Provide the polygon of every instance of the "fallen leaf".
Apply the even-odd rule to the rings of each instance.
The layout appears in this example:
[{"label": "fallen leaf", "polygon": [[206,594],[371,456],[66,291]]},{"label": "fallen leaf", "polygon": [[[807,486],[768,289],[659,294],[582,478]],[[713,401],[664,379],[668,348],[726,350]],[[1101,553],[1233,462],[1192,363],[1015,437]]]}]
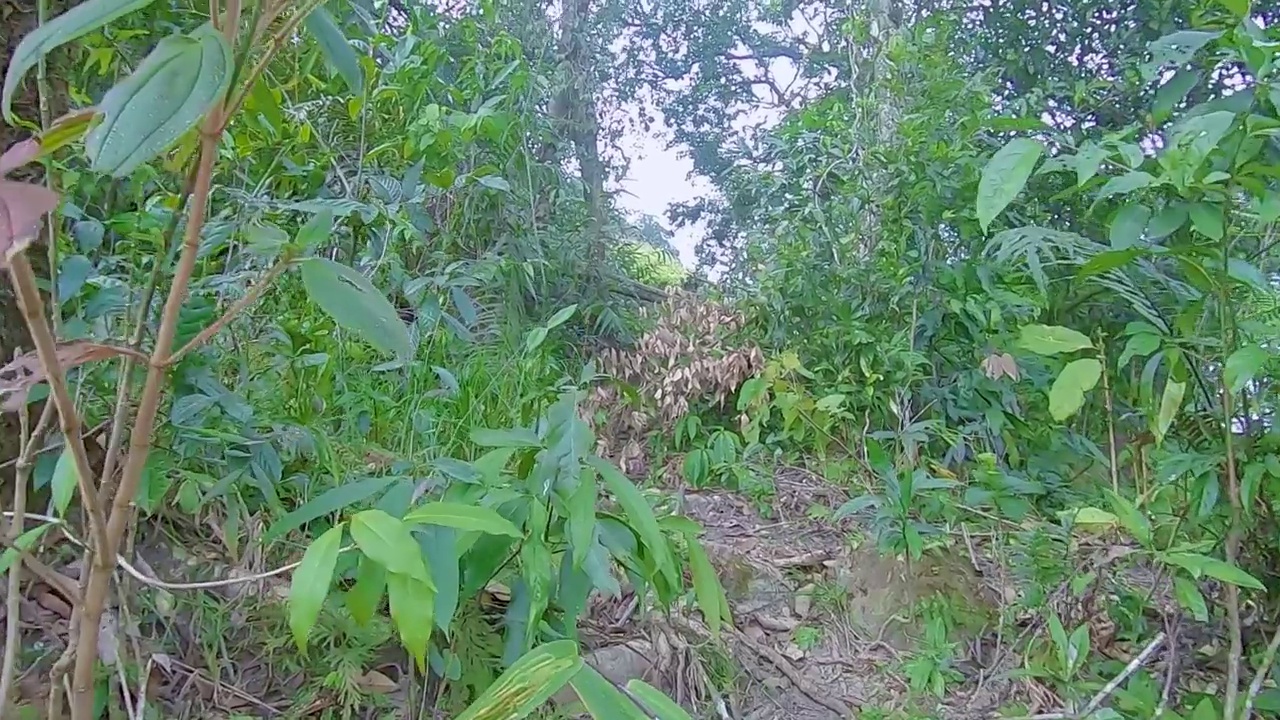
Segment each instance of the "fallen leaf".
[{"label": "fallen leaf", "polygon": [[57,194],[43,186],[0,179],[0,267],[7,266],[9,258],[29,245],[38,233],[40,219],[57,207],[59,199]]},{"label": "fallen leaf", "polygon": [[[31,388],[48,379],[36,353],[32,351],[19,356],[0,369],[0,398],[4,398],[0,405],[0,410],[13,411],[22,406]],[[56,350],[58,361],[64,373],[68,370],[90,362],[100,361],[127,354],[144,363],[149,361],[145,355],[129,348],[86,341],[75,341],[59,345]]]},{"label": "fallen leaf", "polygon": [[39,156],[41,149],[40,143],[34,137],[14,144],[0,156],[0,177],[15,169],[31,162]]},{"label": "fallen leaf", "polygon": [[356,677],[355,684],[363,693],[370,694],[388,694],[397,690],[399,685],[384,674],[376,670],[371,670]]}]

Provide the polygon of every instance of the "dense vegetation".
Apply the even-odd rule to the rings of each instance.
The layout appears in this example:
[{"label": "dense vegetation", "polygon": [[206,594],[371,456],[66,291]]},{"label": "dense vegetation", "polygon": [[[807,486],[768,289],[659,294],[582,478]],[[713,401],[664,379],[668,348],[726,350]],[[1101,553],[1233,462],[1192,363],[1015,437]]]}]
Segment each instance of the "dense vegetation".
[{"label": "dense vegetation", "polygon": [[[852,3],[658,0],[409,4],[397,0],[0,2],[7,27],[0,136],[0,376],[5,622],[0,717],[454,717],[489,720],[568,712],[574,697],[596,718],[763,717],[749,701],[785,685],[819,717],[1245,718],[1280,714],[1275,658],[1280,642],[1280,431],[1273,426],[1280,333],[1280,8],[1247,0]],[[617,196],[632,138],[662,132],[715,190],[658,218],[625,213]],[[911,591],[880,627],[833,645],[858,616],[852,597],[893,583],[840,581],[874,555],[900,575],[972,574],[979,589]],[[602,665],[600,648],[630,633],[672,666],[623,680]],[[768,574],[803,586],[779,619],[741,594]],[[846,666],[879,679],[859,698],[819,666]],[[670,229],[698,231],[697,269],[681,267]],[[760,556],[780,525],[793,558]],[[748,655],[782,673],[775,687],[748,668]]]}]

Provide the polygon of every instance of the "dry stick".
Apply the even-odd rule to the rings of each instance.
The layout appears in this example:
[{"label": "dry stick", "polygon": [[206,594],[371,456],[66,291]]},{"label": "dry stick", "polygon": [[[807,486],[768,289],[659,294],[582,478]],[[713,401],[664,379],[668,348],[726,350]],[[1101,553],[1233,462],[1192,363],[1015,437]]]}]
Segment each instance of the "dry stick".
[{"label": "dry stick", "polygon": [[[129,450],[118,490],[114,498],[103,545],[96,554],[102,561],[93,564],[89,571],[77,644],[73,682],[72,720],[91,720],[94,702],[93,688],[100,625],[117,559],[117,548],[123,537],[131,514],[130,509],[142,477],[149,452],[170,355],[181,309],[196,265],[200,236],[206,217],[221,129],[226,125],[221,101],[210,110],[202,125],[200,153],[182,251],[163,313],[130,438]],[[240,0],[227,0],[223,23],[224,36],[232,46],[240,23]]]},{"label": "dry stick", "polygon": [[265,276],[221,316],[178,350],[166,361],[166,365],[174,365],[192,350],[206,343],[240,313],[257,302],[265,290],[269,288],[275,279],[291,265],[292,258],[287,256],[279,259],[270,269]]},{"label": "dry stick", "polygon": [[1243,709],[1242,720],[1248,720],[1251,716],[1255,701],[1261,690],[1263,683],[1270,672],[1280,646],[1280,625],[1274,632],[1265,652],[1263,660],[1250,684]]},{"label": "dry stick", "polygon": [[18,302],[28,326],[55,403],[65,441],[73,457],[82,504],[89,518],[90,531],[97,543],[105,545],[106,535],[103,508],[93,481],[95,476],[90,465],[81,432],[79,415],[68,388],[64,371],[57,357],[57,346],[45,314],[44,304],[37,285],[34,272],[24,252],[18,252],[10,260],[10,274],[16,291]]},{"label": "dry stick", "polygon": [[[1224,427],[1225,456],[1230,506],[1230,524],[1226,538],[1225,559],[1230,565],[1237,566],[1241,539],[1242,515],[1242,501],[1238,476],[1236,470],[1233,423],[1234,417],[1233,394],[1224,381],[1220,381]],[[1225,587],[1228,613],[1230,652],[1228,660],[1226,687],[1224,702],[1224,718],[1235,720],[1238,700],[1241,662],[1244,655],[1239,604],[1239,589],[1234,583],[1227,583]],[[1228,311],[1227,285],[1223,282],[1219,297],[1220,325],[1222,329],[1222,347],[1230,349],[1232,340],[1230,323],[1231,317]],[[1224,252],[1224,262],[1228,253]]]},{"label": "dry stick", "polygon": [[1100,359],[1101,358],[1103,391],[1107,416],[1110,470],[1110,476],[1113,492],[1119,495],[1119,477],[1117,443],[1114,416],[1114,409],[1104,340],[1099,337]]},{"label": "dry stick", "polygon": [[[20,629],[21,559],[15,559],[9,570],[4,654],[0,666],[0,711],[7,709],[15,678],[15,671]],[[34,445],[29,430],[29,414],[25,405],[19,409],[20,423],[20,459],[15,472],[14,505],[13,518],[9,523],[8,541],[16,542],[23,530],[23,518],[26,506],[26,486],[31,465],[30,450]]]},{"label": "dry stick", "polygon": [[1095,695],[1078,716],[1082,718],[1086,718],[1099,708],[1104,701],[1139,668],[1144,665],[1164,642],[1167,634],[1161,630],[1153,639],[1123,670],[1122,672],[1110,681]]}]

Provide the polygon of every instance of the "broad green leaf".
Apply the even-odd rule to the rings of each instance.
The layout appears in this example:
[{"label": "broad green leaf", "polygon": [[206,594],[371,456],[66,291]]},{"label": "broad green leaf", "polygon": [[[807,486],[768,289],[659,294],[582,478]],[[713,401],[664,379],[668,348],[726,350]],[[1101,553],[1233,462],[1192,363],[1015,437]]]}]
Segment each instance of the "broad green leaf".
[{"label": "broad green leaf", "polygon": [[311,217],[299,230],[294,241],[300,249],[309,249],[317,247],[329,239],[332,233],[334,222],[334,216],[331,210],[322,210]]},{"label": "broad green leaf", "polygon": [[315,624],[329,591],[340,548],[344,527],[340,524],[325,532],[308,547],[299,566],[293,572],[289,597],[289,624],[299,650],[305,654],[309,632]]},{"label": "broad green leaf", "polygon": [[690,537],[688,541],[689,562],[696,601],[713,638],[719,639],[722,619],[720,615],[721,594],[722,590],[716,571],[705,550],[697,539]]},{"label": "broad green leaf", "polygon": [[1096,358],[1084,358],[1069,363],[1058,376],[1049,392],[1049,410],[1054,419],[1060,422],[1074,415],[1084,403],[1085,393],[1093,388],[1101,377],[1102,365]]},{"label": "broad green leaf", "polygon": [[392,304],[372,284],[366,277],[353,269],[325,258],[312,257],[300,262],[302,280],[308,296],[340,326],[356,333],[379,349],[403,361],[413,357],[413,347],[406,327]]},{"label": "broad green leaf", "polygon": [[629,681],[626,686],[631,695],[639,700],[656,720],[692,720],[690,715],[664,693],[640,679],[636,678]]},{"label": "broad green leaf", "polygon": [[357,55],[332,15],[324,7],[317,7],[306,16],[304,23],[306,29],[317,41],[326,59],[341,76],[352,94],[358,96],[363,94],[364,75]]},{"label": "broad green leaf", "polygon": [[350,522],[350,530],[353,538],[362,552],[394,573],[399,573],[422,581],[430,587],[431,583],[417,542],[413,538],[409,530],[402,521],[381,510],[371,509],[352,515]]},{"label": "broad green leaf", "polygon": [[533,448],[542,446],[542,442],[535,432],[524,428],[498,429],[474,428],[469,435],[473,443],[485,447],[510,448]]},{"label": "broad green leaf", "polygon": [[1103,161],[1109,154],[1107,150],[1090,141],[1085,141],[1081,146],[1076,156],[1077,186],[1082,186],[1096,175]]},{"label": "broad green leaf", "polygon": [[[11,110],[12,99],[25,74],[53,49],[79,38],[106,25],[114,20],[148,6],[154,0],[86,0],[31,31],[21,40],[13,51],[5,77],[0,105],[3,110],[3,117],[12,125],[17,122]],[[6,32],[13,32],[12,19]]]},{"label": "broad green leaf", "polygon": [[372,620],[380,604],[387,582],[386,568],[367,556],[361,556],[358,563],[356,582],[346,593],[346,604],[353,618],[362,626],[367,626]]},{"label": "broad green leaf", "polygon": [[1056,514],[1062,519],[1077,525],[1098,525],[1108,527],[1114,527],[1118,525],[1119,521],[1118,517],[1114,514],[1095,507],[1087,506],[1080,508],[1060,511]]},{"label": "broad green leaf", "polygon": [[1205,599],[1194,581],[1177,573],[1173,579],[1176,598],[1181,606],[1192,614],[1193,618],[1199,622],[1207,622],[1209,618],[1208,608]]},{"label": "broad green leaf", "polygon": [[1177,231],[1185,224],[1188,218],[1188,212],[1185,205],[1179,203],[1164,208],[1159,212],[1154,214],[1147,226],[1145,234],[1152,241],[1165,238]]},{"label": "broad green leaf", "polygon": [[70,446],[66,444],[59,456],[50,482],[53,504],[58,515],[65,515],[78,486],[78,473]]},{"label": "broad green leaf", "polygon": [[589,713],[591,717],[603,720],[652,720],[609,681],[590,665],[584,664],[571,680],[570,684]]},{"label": "broad green leaf", "polygon": [[1197,577],[1204,575],[1244,588],[1258,590],[1265,590],[1264,585],[1250,574],[1236,566],[1219,559],[1197,553],[1181,552],[1166,553],[1161,556],[1165,562],[1184,568]]},{"label": "broad green leaf", "polygon": [[596,527],[597,485],[594,471],[588,469],[580,474],[578,487],[574,490],[567,503],[568,513],[567,526],[572,553],[572,567],[581,568],[593,544]]},{"label": "broad green leaf", "polygon": [[5,576],[18,558],[18,551],[29,551],[46,531],[58,523],[46,523],[26,530],[13,540],[13,547],[6,548],[0,555],[0,576]]},{"label": "broad green leaf", "polygon": [[1244,259],[1232,257],[1228,259],[1227,268],[1227,275],[1237,281],[1261,290],[1271,291],[1272,289],[1267,279],[1256,266]]},{"label": "broad green leaf", "polygon": [[990,159],[984,168],[980,180],[976,208],[979,222],[985,233],[991,223],[1023,189],[1043,153],[1043,145],[1037,141],[1024,138],[1017,138],[1010,141]]},{"label": "broad green leaf", "polygon": [[586,457],[586,462],[595,468],[605,486],[615,497],[625,512],[628,519],[648,548],[657,570],[663,573],[672,587],[680,585],[674,562],[671,557],[669,543],[663,534],[650,506],[638,488],[615,466],[609,461],[594,455]]},{"label": "broad green leaf", "polygon": [[1185,393],[1186,383],[1176,381],[1171,378],[1166,382],[1162,396],[1155,426],[1153,430],[1158,442],[1162,442],[1182,405]]},{"label": "broad green leaf", "polygon": [[1159,349],[1161,341],[1159,336],[1149,333],[1138,333],[1129,338],[1117,362],[1117,368],[1121,369],[1125,368],[1130,360],[1135,357],[1144,358]]},{"label": "broad green leaf", "polygon": [[548,334],[548,328],[540,326],[530,330],[526,337],[526,347],[527,351],[531,352],[541,346],[546,339]]},{"label": "broad green leaf", "polygon": [[1156,180],[1153,176],[1143,171],[1133,171],[1121,176],[1113,177],[1104,184],[1098,195],[1098,201],[1117,195],[1126,194],[1152,185]]},{"label": "broad green leaf", "polygon": [[1191,203],[1189,213],[1192,223],[1193,229],[1201,234],[1214,240],[1221,240],[1225,232],[1223,212],[1220,206],[1202,202]]},{"label": "broad green leaf", "polygon": [[568,321],[576,311],[578,306],[577,304],[571,304],[556,312],[546,324],[547,329],[552,329],[557,327]]},{"label": "broad green leaf", "polygon": [[576,640],[565,639],[551,642],[537,647],[526,653],[515,662],[464,711],[455,720],[521,720],[538,708],[575,676],[583,665]]},{"label": "broad green leaf", "polygon": [[1238,393],[1249,383],[1270,358],[1270,352],[1257,344],[1240,347],[1227,358],[1224,368],[1224,380],[1232,393]]},{"label": "broad green leaf", "polygon": [[412,510],[403,518],[403,522],[413,524],[425,524],[449,527],[467,531],[477,531],[497,535],[503,535],[513,537],[522,537],[523,533],[510,521],[491,508],[446,502],[429,502]]},{"label": "broad green leaf", "polygon": [[1146,206],[1139,204],[1129,204],[1122,207],[1115,215],[1109,229],[1109,239],[1111,247],[1116,250],[1128,248],[1141,242],[1145,231],[1151,218],[1151,211]]},{"label": "broad green leaf", "polygon": [[122,178],[162,153],[203,118],[223,97],[231,80],[233,55],[222,34],[207,23],[188,35],[175,34],[162,39],[131,75],[108,91],[99,105],[104,119],[88,133],[84,148],[94,170]]},{"label": "broad green leaf", "polygon": [[427,560],[436,592],[434,596],[433,607],[434,622],[447,636],[458,605],[461,581],[459,563],[459,554],[458,531],[452,528],[440,526],[429,526],[417,529],[416,534],[421,552]]},{"label": "broad green leaf", "polygon": [[1142,67],[1142,73],[1145,81],[1152,81],[1167,65],[1180,65],[1187,62],[1207,43],[1221,36],[1220,32],[1184,30],[1171,33],[1148,43],[1148,49],[1152,56],[1151,61]]},{"label": "broad green leaf", "polygon": [[1152,109],[1153,119],[1158,123],[1162,123],[1170,117],[1174,109],[1200,81],[1201,77],[1199,72],[1193,70],[1183,69],[1173,75],[1168,82],[1159,87],[1156,93]]},{"label": "broad green leaf", "polygon": [[1092,348],[1093,344],[1086,335],[1067,327],[1033,324],[1021,327],[1021,334],[1018,344],[1021,348],[1042,355],[1050,356]]},{"label": "broad green leaf", "polygon": [[340,485],[330,489],[293,510],[272,525],[262,537],[261,543],[265,545],[293,530],[311,521],[338,511],[364,500],[387,488],[397,478],[393,477],[376,477]]},{"label": "broad green leaf", "polygon": [[433,613],[434,601],[434,589],[425,580],[392,571],[386,579],[390,615],[404,647],[415,660],[419,671],[425,672],[427,649],[434,626]]},{"label": "broad green leaf", "polygon": [[1152,528],[1146,515],[1127,499],[1108,489],[1106,493],[1121,525],[1143,546],[1150,548],[1152,541]]},{"label": "broad green leaf", "polygon": [[1100,274],[1122,267],[1145,254],[1144,248],[1130,246],[1122,249],[1108,251],[1097,254],[1082,266],[1076,277],[1081,279]]}]

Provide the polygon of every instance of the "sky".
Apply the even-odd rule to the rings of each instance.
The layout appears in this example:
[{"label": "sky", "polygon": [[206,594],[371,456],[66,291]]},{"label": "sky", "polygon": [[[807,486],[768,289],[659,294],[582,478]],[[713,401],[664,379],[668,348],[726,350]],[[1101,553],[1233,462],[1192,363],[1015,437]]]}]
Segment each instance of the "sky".
[{"label": "sky", "polygon": [[685,267],[692,268],[696,263],[695,248],[701,234],[701,230],[693,225],[675,229],[665,215],[670,203],[690,201],[710,193],[710,185],[700,176],[690,179],[694,164],[688,157],[681,157],[681,148],[666,148],[665,127],[660,118],[652,134],[643,134],[638,131],[623,142],[631,160],[628,176],[621,182],[615,200],[625,209],[653,216],[674,233],[673,242]]}]

